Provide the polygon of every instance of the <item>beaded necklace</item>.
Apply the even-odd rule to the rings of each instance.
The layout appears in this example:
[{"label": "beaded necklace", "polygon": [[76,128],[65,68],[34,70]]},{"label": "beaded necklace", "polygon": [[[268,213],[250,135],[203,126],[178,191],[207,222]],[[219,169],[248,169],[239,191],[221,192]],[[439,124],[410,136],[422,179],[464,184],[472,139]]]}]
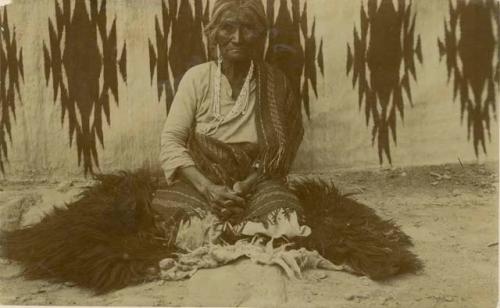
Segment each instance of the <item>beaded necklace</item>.
[{"label": "beaded necklace", "polygon": [[207,135],[213,135],[218,129],[221,124],[228,122],[240,115],[244,115],[247,111],[250,97],[250,82],[253,76],[254,65],[252,60],[250,67],[244,83],[237,99],[229,113],[225,115],[221,115],[221,92],[222,70],[222,59],[218,59],[214,87],[212,105],[212,114],[214,118],[213,124],[206,128],[203,133]]}]

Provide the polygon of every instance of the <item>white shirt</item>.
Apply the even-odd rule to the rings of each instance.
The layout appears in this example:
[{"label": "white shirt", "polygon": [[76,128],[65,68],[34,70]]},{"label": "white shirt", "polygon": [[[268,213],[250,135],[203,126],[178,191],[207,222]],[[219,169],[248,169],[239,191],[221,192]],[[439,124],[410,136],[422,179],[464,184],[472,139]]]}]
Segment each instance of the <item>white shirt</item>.
[{"label": "white shirt", "polygon": [[[191,128],[196,122],[196,131],[202,133],[212,127],[216,121],[212,112],[213,97],[217,66],[215,62],[208,62],[193,67],[186,72],[180,82],[161,135],[160,161],[168,183],[171,184],[175,178],[175,171],[181,167],[193,166],[194,163],[186,147],[186,142]],[[246,112],[230,120],[220,123],[216,131],[210,136],[223,142],[230,143],[251,142],[256,144],[258,140],[255,122],[256,80],[251,80],[250,84],[249,99]],[[227,78],[222,74],[220,89],[220,114],[224,115],[230,112],[236,102],[232,97],[232,89]]]}]

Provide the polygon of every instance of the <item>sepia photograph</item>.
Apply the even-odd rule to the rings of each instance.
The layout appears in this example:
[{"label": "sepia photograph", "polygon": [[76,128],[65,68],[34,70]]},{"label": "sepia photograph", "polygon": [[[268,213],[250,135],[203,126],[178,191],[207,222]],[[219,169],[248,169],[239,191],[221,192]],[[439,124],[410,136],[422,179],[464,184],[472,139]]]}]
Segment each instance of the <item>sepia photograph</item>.
[{"label": "sepia photograph", "polygon": [[497,110],[500,93],[500,0],[0,0],[0,305],[43,306],[234,307],[323,307],[496,308],[499,292],[498,241],[499,132]]}]

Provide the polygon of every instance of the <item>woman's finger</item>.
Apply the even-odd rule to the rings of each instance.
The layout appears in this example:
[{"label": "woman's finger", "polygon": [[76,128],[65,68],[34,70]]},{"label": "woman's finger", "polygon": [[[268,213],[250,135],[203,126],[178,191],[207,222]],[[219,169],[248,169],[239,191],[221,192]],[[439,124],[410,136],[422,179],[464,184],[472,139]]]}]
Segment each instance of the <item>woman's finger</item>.
[{"label": "woman's finger", "polygon": [[228,200],[224,202],[224,207],[229,210],[236,213],[240,213],[244,210],[243,209],[242,207],[238,205],[234,202],[230,200]]},{"label": "woman's finger", "polygon": [[232,193],[226,193],[222,194],[225,198],[235,202],[237,205],[242,206],[244,205],[245,201],[244,199]]},{"label": "woman's finger", "polygon": [[232,207],[228,209],[233,213],[231,214],[237,215],[241,214],[244,210],[242,208],[238,207]]},{"label": "woman's finger", "polygon": [[240,196],[244,194],[244,191],[243,186],[241,182],[236,182],[233,186],[233,190],[236,194]]},{"label": "woman's finger", "polygon": [[213,202],[210,202],[211,207],[219,214],[221,214],[222,210],[224,210],[224,207],[220,205],[214,200]]},{"label": "woman's finger", "polygon": [[220,212],[220,216],[224,219],[228,219],[232,214],[232,212],[230,210],[226,209],[222,209]]},{"label": "woman's finger", "polygon": [[233,205],[231,204],[235,202],[227,198],[224,195],[220,194],[222,195],[218,195],[215,199],[214,197],[214,201],[219,207],[224,208],[228,206]]},{"label": "woman's finger", "polygon": [[235,201],[229,200],[226,199],[226,200],[222,202],[222,205],[226,208],[233,207],[235,205],[234,202]]}]

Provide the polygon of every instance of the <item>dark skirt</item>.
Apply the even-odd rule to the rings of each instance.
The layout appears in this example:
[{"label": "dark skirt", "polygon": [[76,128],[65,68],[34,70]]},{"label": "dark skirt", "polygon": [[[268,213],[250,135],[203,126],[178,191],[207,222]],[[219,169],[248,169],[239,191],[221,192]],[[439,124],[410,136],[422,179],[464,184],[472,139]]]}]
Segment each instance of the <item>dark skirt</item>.
[{"label": "dark skirt", "polygon": [[[193,249],[208,242],[213,242],[220,237],[226,241],[231,241],[255,233],[261,233],[273,237],[290,237],[301,234],[308,235],[308,228],[298,226],[302,221],[302,210],[298,199],[289,189],[283,181],[273,179],[259,182],[247,197],[243,212],[236,217],[220,217],[203,195],[190,184],[183,181],[178,181],[167,187],[157,190],[152,205],[154,210],[168,222],[176,221],[174,224],[168,223],[170,235],[177,237],[177,244],[181,247]],[[174,230],[170,227],[174,225],[178,227]],[[190,239],[183,240],[186,236]],[[192,235],[187,236],[188,232]]]}]

